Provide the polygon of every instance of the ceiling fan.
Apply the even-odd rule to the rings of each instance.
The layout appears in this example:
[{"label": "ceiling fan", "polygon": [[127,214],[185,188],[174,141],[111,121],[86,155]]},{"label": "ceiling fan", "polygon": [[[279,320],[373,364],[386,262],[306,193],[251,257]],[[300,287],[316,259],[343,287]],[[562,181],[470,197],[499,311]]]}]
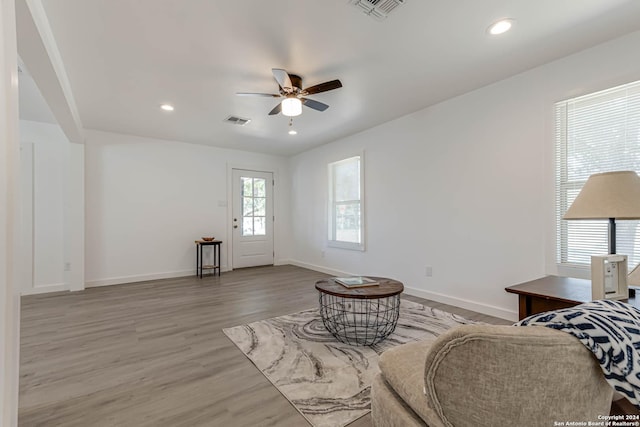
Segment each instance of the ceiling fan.
[{"label": "ceiling fan", "polygon": [[281,112],[285,115],[291,117],[300,115],[302,110],[302,104],[317,111],[325,111],[329,106],[321,102],[306,98],[306,96],[341,88],[343,84],[338,80],[334,80],[314,85],[304,89],[302,87],[302,78],[294,74],[289,74],[286,70],[273,68],[272,71],[275,79],[279,86],[279,94],[253,93],[236,93],[240,96],[255,96],[279,98],[284,97],[283,101],[274,107],[269,113],[269,115],[276,115]]}]

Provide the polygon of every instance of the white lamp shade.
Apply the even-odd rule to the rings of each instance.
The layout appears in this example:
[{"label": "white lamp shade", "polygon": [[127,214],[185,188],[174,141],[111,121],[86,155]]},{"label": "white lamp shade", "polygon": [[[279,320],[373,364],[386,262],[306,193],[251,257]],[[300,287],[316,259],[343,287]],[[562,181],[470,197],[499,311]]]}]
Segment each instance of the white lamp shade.
[{"label": "white lamp shade", "polygon": [[590,176],[580,192],[562,219],[604,219],[613,218],[627,220],[640,219],[640,178],[634,171],[623,171],[594,174]]},{"label": "white lamp shade", "polygon": [[297,116],[301,114],[302,110],[302,104],[300,99],[293,97],[288,97],[283,100],[281,104],[282,110],[283,115],[288,116]]},{"label": "white lamp shade", "polygon": [[628,285],[640,287],[640,265],[638,265],[628,276]]}]

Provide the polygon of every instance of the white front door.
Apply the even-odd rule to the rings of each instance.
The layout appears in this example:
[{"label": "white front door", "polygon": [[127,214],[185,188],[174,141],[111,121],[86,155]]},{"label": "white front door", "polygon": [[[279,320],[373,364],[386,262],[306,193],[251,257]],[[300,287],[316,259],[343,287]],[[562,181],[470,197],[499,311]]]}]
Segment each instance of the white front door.
[{"label": "white front door", "polygon": [[233,169],[233,209],[232,227],[233,249],[233,268],[238,268],[268,265],[272,265],[274,260],[273,221],[273,174],[269,172],[262,172]]}]

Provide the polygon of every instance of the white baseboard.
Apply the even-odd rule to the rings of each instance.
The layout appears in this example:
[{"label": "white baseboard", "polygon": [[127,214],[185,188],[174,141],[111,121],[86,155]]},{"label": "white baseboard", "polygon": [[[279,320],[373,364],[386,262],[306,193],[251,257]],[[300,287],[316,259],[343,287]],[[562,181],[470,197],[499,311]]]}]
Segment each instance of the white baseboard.
[{"label": "white baseboard", "polygon": [[[506,310],[502,308],[486,304],[478,303],[473,301],[434,292],[426,291],[415,288],[409,287],[405,285],[405,293],[410,295],[435,301],[474,311],[480,313],[516,322],[518,319],[518,314],[516,311]],[[308,269],[336,276],[349,276],[354,274],[308,263],[290,259],[288,260],[282,260],[283,264],[286,263]]]},{"label": "white baseboard", "polygon": [[[457,297],[410,287],[405,285],[405,292],[409,295],[432,300],[438,302],[455,306],[515,322],[518,320],[518,312]],[[151,274],[127,276],[89,281],[85,284],[87,288],[161,279],[182,277],[194,275],[194,270],[177,271]],[[354,274],[347,272],[338,270],[327,267],[299,261],[291,259],[281,259],[276,261],[276,265],[285,265],[289,264],[335,276],[349,276]],[[23,291],[21,295],[27,295],[68,290],[64,284],[36,288],[28,291]],[[226,267],[222,271],[229,271]]]},{"label": "white baseboard", "polygon": [[183,277],[195,275],[195,270],[182,270],[180,271],[176,271],[159,273],[125,276],[88,281],[84,284],[86,288],[106,286],[153,280],[172,278]]},{"label": "white baseboard", "polygon": [[316,271],[335,276],[350,276],[355,274],[333,269],[326,267],[308,263],[302,262],[295,260],[290,259],[288,260],[282,260],[282,264],[288,264],[293,265],[311,270]]},{"label": "white baseboard", "polygon": [[410,295],[435,301],[474,311],[480,313],[516,322],[518,319],[518,314],[516,311],[508,310],[502,308],[487,304],[480,303],[465,299],[429,291],[409,287],[405,286],[405,293]]},{"label": "white baseboard", "polygon": [[33,295],[46,293],[57,292],[68,291],[69,289],[67,285],[63,283],[55,284],[42,285],[21,291],[21,296]]}]

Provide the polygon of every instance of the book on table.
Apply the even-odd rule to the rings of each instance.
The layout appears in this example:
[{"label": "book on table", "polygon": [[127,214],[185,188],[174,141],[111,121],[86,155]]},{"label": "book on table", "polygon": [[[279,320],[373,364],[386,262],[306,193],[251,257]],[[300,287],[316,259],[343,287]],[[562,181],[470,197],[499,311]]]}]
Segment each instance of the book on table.
[{"label": "book on table", "polygon": [[380,284],[378,282],[369,278],[365,277],[357,276],[359,277],[338,277],[334,278],[334,281],[348,288],[364,287],[369,286],[376,286]]}]

